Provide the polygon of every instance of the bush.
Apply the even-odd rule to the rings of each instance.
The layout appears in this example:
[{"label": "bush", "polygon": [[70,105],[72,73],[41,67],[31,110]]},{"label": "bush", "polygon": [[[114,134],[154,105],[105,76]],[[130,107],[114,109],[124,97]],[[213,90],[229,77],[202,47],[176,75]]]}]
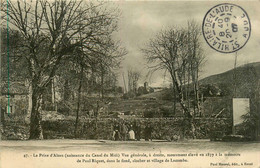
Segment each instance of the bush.
[{"label": "bush", "polygon": [[[144,139],[144,130],[147,124],[150,124],[152,127],[152,139],[168,140],[168,141],[172,140],[177,141],[181,135],[183,128],[183,118],[179,117],[177,118],[132,118],[124,119],[125,124],[129,127],[130,125],[134,125],[135,123],[139,123],[141,127],[141,138]],[[103,139],[105,140],[112,139],[113,129],[115,123],[119,123],[123,119],[107,118],[89,118],[85,119],[81,119],[78,126],[78,139]],[[194,119],[195,133],[196,138],[200,139],[213,137],[217,134],[226,135],[231,133],[231,128],[232,124],[230,119],[219,119],[200,118]],[[72,119],[63,120],[47,121],[42,121],[43,134],[45,139],[74,138],[75,121],[72,117]],[[6,137],[6,139],[22,139],[20,136],[28,138],[29,136],[29,124],[24,123],[22,122],[6,121],[6,125],[2,137]],[[191,131],[186,131],[185,138],[192,138],[192,134]]]}]

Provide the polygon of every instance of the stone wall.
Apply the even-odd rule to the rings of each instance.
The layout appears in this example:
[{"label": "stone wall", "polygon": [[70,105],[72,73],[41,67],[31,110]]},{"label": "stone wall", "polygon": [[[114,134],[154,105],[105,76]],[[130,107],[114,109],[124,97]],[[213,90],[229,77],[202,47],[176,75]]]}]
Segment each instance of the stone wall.
[{"label": "stone wall", "polygon": [[[182,118],[150,118],[148,119],[142,118],[138,119],[124,119],[124,121],[128,127],[136,123],[140,123],[141,127],[141,138],[144,139],[144,129],[147,124],[151,125],[153,129],[152,136],[153,139],[168,140],[174,140],[178,139],[182,136],[184,122]],[[231,120],[222,118],[217,119],[211,118],[198,118],[194,120],[194,125],[193,129],[195,133],[194,135],[189,131],[185,131],[185,138],[193,138],[193,136],[199,139],[204,139],[230,134],[232,129]],[[87,118],[89,119],[80,120],[78,128],[78,139],[102,139],[107,140],[112,139],[113,131],[113,126],[117,123],[121,121],[120,119],[106,118],[97,119],[91,118]],[[42,122],[44,138],[46,139],[69,138],[74,138],[75,120],[58,120],[54,121],[44,121]],[[4,126],[2,138],[5,139],[25,139],[29,137],[29,125],[23,122],[13,121],[6,121]]]}]

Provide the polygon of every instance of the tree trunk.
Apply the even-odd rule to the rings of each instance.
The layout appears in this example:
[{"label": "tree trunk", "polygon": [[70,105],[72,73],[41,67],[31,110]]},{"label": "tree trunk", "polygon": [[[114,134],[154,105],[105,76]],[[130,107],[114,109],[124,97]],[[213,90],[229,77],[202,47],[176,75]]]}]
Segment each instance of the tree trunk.
[{"label": "tree trunk", "polygon": [[32,91],[33,93],[32,89],[32,85],[30,84],[33,82],[28,81],[28,104],[27,113],[25,118],[25,122],[29,124],[30,123],[30,119],[32,107]]},{"label": "tree trunk", "polygon": [[101,99],[103,102],[104,98],[104,73],[102,69],[101,71]]},{"label": "tree trunk", "polygon": [[198,113],[200,117],[202,116],[200,104],[199,96],[199,92],[198,79],[196,82],[196,101],[198,102],[196,102]]},{"label": "tree trunk", "polygon": [[174,100],[173,104],[174,102],[173,107],[173,112],[175,116],[176,114],[176,100],[177,102],[176,90],[174,86],[173,87],[173,92]]},{"label": "tree trunk", "polygon": [[[3,106],[0,106],[1,110],[0,108],[1,117],[0,124],[0,129],[2,124],[3,128],[5,127],[5,110],[1,107]],[[0,138],[0,140],[1,140],[1,139]]]},{"label": "tree trunk", "polygon": [[195,108],[197,111],[197,115],[198,113],[200,117],[201,115],[200,103],[199,98],[199,90],[198,75],[198,68],[197,70],[198,66],[194,71],[195,71],[194,74],[194,94],[195,98],[194,96],[195,102]]},{"label": "tree trunk", "polygon": [[177,72],[173,73],[171,75],[174,86],[175,84],[176,91],[178,95],[179,102],[184,112],[184,117],[190,118],[192,117],[189,110],[186,105],[184,101],[183,94],[183,90],[178,78]]},{"label": "tree trunk", "polygon": [[80,77],[78,91],[78,95],[77,106],[76,115],[75,128],[74,135],[76,139],[78,136],[77,131],[78,131],[79,115],[80,106],[81,100],[81,90],[82,86],[83,74],[83,65],[81,68]]},{"label": "tree trunk", "polygon": [[194,137],[194,125],[190,111],[187,107],[184,100],[183,96],[183,92],[181,84],[180,84],[177,72],[173,73],[171,75],[174,86],[175,84],[176,91],[178,94],[179,101],[182,108],[184,112],[184,116],[182,124],[182,128],[181,131],[182,131],[181,135],[181,139],[185,139],[184,138],[187,134],[188,131],[191,131],[193,139]]},{"label": "tree trunk", "polygon": [[30,119],[30,135],[29,139],[39,139],[39,140],[43,139],[43,132],[41,124],[42,117],[41,114],[42,96],[42,92],[40,88],[36,88],[38,87],[36,85],[32,85],[35,86],[31,89],[33,89],[32,95],[31,99],[32,98],[31,102],[32,102],[31,116]]},{"label": "tree trunk", "polygon": [[188,91],[187,95],[188,105],[189,110],[190,108],[190,101],[191,103],[190,96],[190,66],[188,66],[188,76],[187,74],[188,78],[187,76],[188,80],[187,78],[188,82],[187,84],[188,88],[187,86],[188,90],[187,93]]},{"label": "tree trunk", "polygon": [[64,86],[64,100],[67,101],[69,100],[71,94],[70,93],[69,83],[68,79],[65,79]]}]

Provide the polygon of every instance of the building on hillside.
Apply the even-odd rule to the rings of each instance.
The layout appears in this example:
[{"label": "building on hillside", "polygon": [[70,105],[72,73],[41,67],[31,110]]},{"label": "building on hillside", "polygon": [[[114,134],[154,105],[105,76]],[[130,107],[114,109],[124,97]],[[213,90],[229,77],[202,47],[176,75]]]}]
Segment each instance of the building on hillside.
[{"label": "building on hillside", "polygon": [[[30,90],[29,83],[28,81],[10,81],[9,83],[9,87],[8,89],[8,84],[5,80],[4,82],[0,83],[1,89],[0,103],[1,107],[1,113],[4,113],[4,115],[23,115],[27,114],[29,110],[28,110],[31,106],[30,95],[31,97],[29,90]],[[57,101],[61,100],[61,95],[60,90],[57,86],[57,79],[55,78],[51,84],[47,87],[46,92],[43,96],[43,108],[55,103]],[[45,110],[49,111],[48,109]]]},{"label": "building on hillside", "polygon": [[1,113],[4,113],[5,115],[10,114],[12,115],[16,113],[21,114],[26,114],[28,107],[28,86],[26,82],[20,82],[10,82],[9,87],[7,82],[1,83],[1,92],[0,101],[1,109]]},{"label": "building on hillside", "polygon": [[140,86],[138,89],[138,95],[141,95],[150,93],[154,92],[154,90],[152,86],[151,88],[148,84],[148,82],[146,82],[145,81],[144,86]]}]

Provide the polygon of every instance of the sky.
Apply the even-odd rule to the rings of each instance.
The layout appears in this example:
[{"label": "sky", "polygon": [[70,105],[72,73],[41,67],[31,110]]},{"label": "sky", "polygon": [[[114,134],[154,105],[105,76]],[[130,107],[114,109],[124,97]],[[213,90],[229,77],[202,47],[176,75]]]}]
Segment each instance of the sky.
[{"label": "sky", "polygon": [[[208,10],[214,6],[225,2],[223,1],[199,1],[159,1],[119,1],[114,3],[121,9],[122,14],[119,23],[119,29],[115,36],[117,39],[121,40],[123,46],[127,49],[128,53],[125,57],[122,63],[121,75],[125,75],[126,79],[127,69],[132,68],[141,71],[142,75],[142,79],[140,81],[140,85],[147,80],[151,86],[165,86],[169,84],[169,77],[162,71],[155,73],[149,78],[145,77],[149,70],[148,69],[144,56],[140,50],[142,47],[162,29],[175,26],[184,28],[189,20],[196,20],[201,26],[204,17]],[[251,22],[251,37],[245,46],[237,52],[237,66],[248,63],[260,61],[260,9],[259,11],[260,1],[252,1],[248,2],[242,1],[231,1],[229,2],[241,6],[247,13]],[[221,73],[231,69],[234,67],[235,53],[226,54],[215,51],[207,44],[203,37],[201,39],[206,58],[206,62],[202,69],[200,76],[203,78],[215,74]],[[119,78],[119,84],[123,86],[123,80]]]}]

